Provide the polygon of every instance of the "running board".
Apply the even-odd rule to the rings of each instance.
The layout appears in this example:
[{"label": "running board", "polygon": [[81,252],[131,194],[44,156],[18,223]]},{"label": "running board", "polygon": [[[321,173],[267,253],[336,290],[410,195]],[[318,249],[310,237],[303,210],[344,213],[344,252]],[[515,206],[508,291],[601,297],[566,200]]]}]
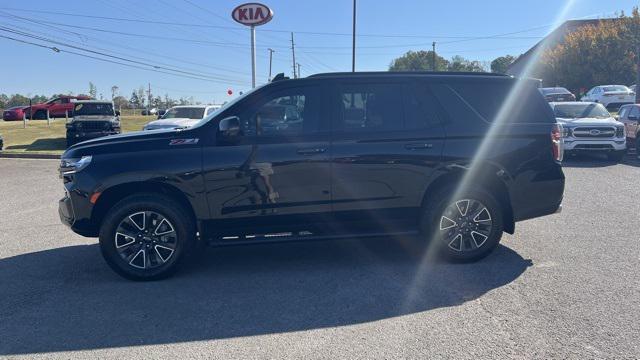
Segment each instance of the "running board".
[{"label": "running board", "polygon": [[361,233],[330,235],[316,235],[306,232],[301,232],[296,234],[290,233],[284,233],[257,235],[227,236],[217,239],[210,239],[207,244],[215,247],[224,246],[228,246],[254,244],[277,243],[289,242],[312,241],[349,239],[375,237],[381,237],[414,236],[418,235],[419,231],[400,231],[396,232],[383,232]]}]

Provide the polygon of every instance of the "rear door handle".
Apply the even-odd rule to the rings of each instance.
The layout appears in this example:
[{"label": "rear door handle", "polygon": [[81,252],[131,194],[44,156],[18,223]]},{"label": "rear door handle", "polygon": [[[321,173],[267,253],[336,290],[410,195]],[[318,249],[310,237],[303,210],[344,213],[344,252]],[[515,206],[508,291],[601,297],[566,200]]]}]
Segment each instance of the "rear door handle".
[{"label": "rear door handle", "polygon": [[405,144],[404,147],[409,150],[416,150],[429,149],[433,148],[433,144],[429,143],[408,143],[410,144]]},{"label": "rear door handle", "polygon": [[326,152],[326,148],[301,148],[303,149],[298,149],[296,152],[301,155],[310,155],[321,154],[325,152]]}]

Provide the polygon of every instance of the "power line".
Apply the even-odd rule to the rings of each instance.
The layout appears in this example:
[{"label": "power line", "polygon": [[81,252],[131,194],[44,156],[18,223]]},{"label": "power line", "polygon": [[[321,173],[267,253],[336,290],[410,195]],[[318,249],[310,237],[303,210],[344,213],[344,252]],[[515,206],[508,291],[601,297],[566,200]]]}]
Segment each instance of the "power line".
[{"label": "power line", "polygon": [[232,82],[244,85],[244,82],[239,82],[227,79],[223,79],[179,70],[138,61],[129,59],[75,46],[20,31],[16,31],[0,26],[0,31],[12,33],[17,35],[36,39],[37,40],[63,46],[101,56],[107,57],[116,60],[105,59],[101,57],[79,53],[65,49],[61,49],[53,46],[48,46],[6,36],[1,36],[4,38],[53,50],[57,52],[64,52],[76,55],[112,63],[131,67],[139,69],[154,71],[167,74],[206,81],[219,81]]}]

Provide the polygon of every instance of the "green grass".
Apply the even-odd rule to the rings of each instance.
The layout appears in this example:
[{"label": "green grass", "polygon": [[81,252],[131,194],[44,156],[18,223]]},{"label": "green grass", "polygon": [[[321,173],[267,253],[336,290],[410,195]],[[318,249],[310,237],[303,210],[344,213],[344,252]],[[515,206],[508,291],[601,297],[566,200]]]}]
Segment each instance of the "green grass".
[{"label": "green grass", "polygon": [[[49,127],[46,120],[35,120],[27,122],[27,127],[23,128],[23,121],[0,121],[0,133],[4,139],[4,152],[9,153],[22,153],[61,154],[66,148],[66,138],[65,119],[52,120]],[[128,132],[141,130],[144,124],[155,119],[155,116],[125,116],[121,117],[122,132]]]}]

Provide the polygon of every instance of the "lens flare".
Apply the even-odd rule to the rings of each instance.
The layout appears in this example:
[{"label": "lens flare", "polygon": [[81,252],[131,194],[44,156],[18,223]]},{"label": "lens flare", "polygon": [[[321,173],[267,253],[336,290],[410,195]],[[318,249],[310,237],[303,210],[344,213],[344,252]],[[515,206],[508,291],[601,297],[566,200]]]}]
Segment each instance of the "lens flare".
[{"label": "lens flare", "polygon": [[[494,145],[493,141],[503,125],[507,120],[515,107],[522,101],[522,96],[528,81],[516,81],[515,84],[507,95],[504,102],[500,108],[485,137],[480,144],[474,157],[465,169],[464,175],[452,195],[451,200],[458,198],[469,189],[473,189],[478,181],[478,177],[483,169],[483,165]],[[426,286],[428,286],[429,274],[433,271],[436,246],[433,240],[425,249],[418,267],[405,297],[405,301],[401,308],[402,313],[406,313],[412,309]],[[546,45],[543,41],[536,47],[522,73],[521,78],[526,78],[530,76],[531,72],[546,49]],[[554,29],[567,20],[567,15],[577,0],[569,0],[557,15],[553,23]],[[432,229],[429,239],[434,239],[437,229]]]}]

